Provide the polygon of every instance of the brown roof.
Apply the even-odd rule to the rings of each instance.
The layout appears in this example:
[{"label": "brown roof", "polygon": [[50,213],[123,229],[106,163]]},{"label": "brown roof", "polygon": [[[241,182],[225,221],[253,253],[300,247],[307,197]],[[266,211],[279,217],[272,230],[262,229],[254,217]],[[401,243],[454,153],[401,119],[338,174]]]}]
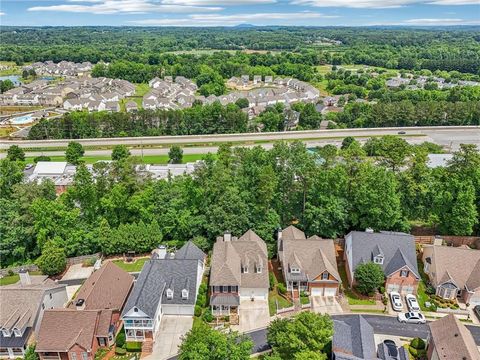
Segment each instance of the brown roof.
[{"label": "brown roof", "polygon": [[282,257],[281,261],[286,267],[291,266],[300,268],[310,281],[316,278],[326,271],[339,281],[341,280],[337,269],[335,245],[332,239],[323,239],[315,235],[307,238],[303,232],[293,226],[290,226],[282,231]]},{"label": "brown roof", "polygon": [[432,246],[432,255],[435,268],[431,270],[433,281],[437,286],[446,281],[450,280],[454,282],[462,290],[466,285],[470,291],[473,291],[480,287],[480,251],[463,247]]},{"label": "brown roof", "polygon": [[429,324],[431,335],[431,339],[438,354],[440,359],[457,360],[480,360],[480,355],[472,335],[468,329],[452,314],[451,314]]},{"label": "brown roof", "polygon": [[[239,238],[232,237],[230,241],[225,241],[225,237],[218,237],[213,249],[211,266],[210,283],[211,286],[226,286],[230,285],[248,288],[269,288],[268,269],[268,257],[266,244],[255,232],[249,230]],[[248,273],[241,273],[242,266],[248,267]],[[256,273],[255,268],[259,266],[262,268],[261,273]]]},{"label": "brown roof", "polygon": [[112,262],[108,262],[92,274],[85,282],[78,292],[75,298],[72,302],[69,307],[74,309],[76,300],[85,299],[85,310],[99,310],[104,309],[121,310],[133,285],[134,277],[123,270]]},{"label": "brown roof", "polygon": [[86,350],[87,352],[92,350],[93,342],[99,330],[103,332],[103,329],[99,329],[99,325],[106,327],[106,320],[111,321],[111,311],[107,311],[104,315],[102,311],[97,310],[93,311],[86,310],[80,311],[69,309],[54,309],[45,311],[38,334],[38,338],[36,347],[36,351],[41,352],[67,352],[76,344]]}]

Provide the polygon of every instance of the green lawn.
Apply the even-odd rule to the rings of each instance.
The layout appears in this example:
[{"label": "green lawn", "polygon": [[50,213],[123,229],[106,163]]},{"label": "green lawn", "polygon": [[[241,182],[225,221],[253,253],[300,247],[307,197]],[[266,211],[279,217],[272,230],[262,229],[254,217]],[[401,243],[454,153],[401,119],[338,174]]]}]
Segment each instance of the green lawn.
[{"label": "green lawn", "polygon": [[148,257],[144,257],[146,258],[137,258],[135,262],[133,263],[126,263],[122,260],[121,259],[112,261],[118,266],[124,270],[128,272],[140,272],[142,269],[145,262],[151,258]]},{"label": "green lawn", "polygon": [[[7,276],[6,276],[0,279],[0,286],[2,286],[14,284],[18,282],[19,280],[20,279],[18,274],[13,274],[15,275]],[[30,271],[29,274],[32,275],[40,275],[43,274],[39,271]]]},{"label": "green lawn", "polygon": [[428,277],[426,274],[425,275],[423,262],[419,259],[417,263],[421,279],[419,282],[417,290],[417,297],[420,307],[422,311],[431,311],[425,306],[425,302],[430,301],[430,298],[428,294],[426,294],[426,285],[428,281]]},{"label": "green lawn", "polygon": [[135,84],[136,89],[135,90],[135,96],[138,97],[143,97],[148,91],[149,93],[150,88],[148,84],[149,83],[142,83],[138,84]]},{"label": "green lawn", "polygon": [[344,293],[347,298],[349,305],[375,305],[375,301],[371,299],[362,299],[357,296],[348,286],[348,282],[346,272],[345,266],[341,264],[338,268],[341,279],[344,286]]},{"label": "green lawn", "polygon": [[[143,158],[143,164],[167,164],[169,160],[168,155],[144,155]],[[111,160],[111,157],[107,155],[99,155],[97,156],[86,156],[82,157],[83,161],[88,164],[92,164],[98,161],[107,160]],[[192,162],[203,159],[206,154],[185,154],[182,161],[183,163]],[[66,161],[64,156],[50,156],[51,161]],[[33,163],[33,157],[26,157],[26,163]],[[138,157],[141,163],[142,158]]]},{"label": "green lawn", "polygon": [[279,308],[285,308],[289,307],[293,305],[292,302],[289,301],[283,297],[278,294],[276,290],[269,292],[269,311],[271,316],[275,315],[276,313],[276,301],[278,301],[278,304]]}]

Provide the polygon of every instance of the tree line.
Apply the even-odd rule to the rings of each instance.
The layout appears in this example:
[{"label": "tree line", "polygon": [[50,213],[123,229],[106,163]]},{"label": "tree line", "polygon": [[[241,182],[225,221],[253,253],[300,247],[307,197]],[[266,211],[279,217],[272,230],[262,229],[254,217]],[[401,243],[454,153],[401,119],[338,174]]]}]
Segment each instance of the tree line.
[{"label": "tree line", "polygon": [[301,143],[276,143],[270,151],[261,147],[245,148],[222,145],[216,155],[207,155],[192,176],[181,176],[166,180],[156,180],[136,174],[137,159],[126,154],[111,163],[101,162],[93,164],[93,175],[80,163],[72,185],[62,196],[56,197],[53,183],[23,184],[23,162],[12,157],[0,161],[0,222],[2,266],[33,260],[42,254],[42,249],[53,244],[69,257],[101,251],[108,256],[126,251],[147,252],[160,242],[179,246],[191,238],[205,251],[210,249],[216,236],[227,230],[238,235],[251,228],[266,240],[271,255],[275,251],[275,229],[295,223],[309,234],[332,238],[340,236],[353,229],[364,229],[408,231],[412,222],[419,222],[435,226],[440,234],[470,235],[478,231],[480,196],[480,153],[473,145],[463,145],[446,168],[428,168],[426,153],[432,149],[432,145],[412,146],[397,137],[389,136],[369,141],[364,147],[352,138],[346,138],[341,150],[329,144],[312,153]]}]

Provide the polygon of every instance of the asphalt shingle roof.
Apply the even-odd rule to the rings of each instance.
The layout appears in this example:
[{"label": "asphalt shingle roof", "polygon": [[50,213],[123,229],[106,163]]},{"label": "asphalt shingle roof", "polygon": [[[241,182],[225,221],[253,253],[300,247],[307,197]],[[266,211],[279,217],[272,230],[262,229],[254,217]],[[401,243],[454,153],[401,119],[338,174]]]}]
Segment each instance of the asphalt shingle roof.
[{"label": "asphalt shingle roof", "polygon": [[345,319],[341,321],[337,320],[334,320],[334,334],[332,342],[332,349],[335,354],[335,359],[350,359],[354,360],[369,359],[373,360],[377,359],[374,338],[374,334],[372,326],[360,315],[356,315]]}]

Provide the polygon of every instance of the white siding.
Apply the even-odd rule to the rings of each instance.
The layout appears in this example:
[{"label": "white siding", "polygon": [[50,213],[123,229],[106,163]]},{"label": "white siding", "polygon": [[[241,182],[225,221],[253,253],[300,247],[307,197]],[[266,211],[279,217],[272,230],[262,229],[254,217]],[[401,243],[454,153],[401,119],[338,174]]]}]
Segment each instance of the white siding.
[{"label": "white siding", "polygon": [[268,298],[268,288],[241,288],[239,293],[241,300],[249,299],[253,296],[255,299],[262,300],[267,300]]}]

